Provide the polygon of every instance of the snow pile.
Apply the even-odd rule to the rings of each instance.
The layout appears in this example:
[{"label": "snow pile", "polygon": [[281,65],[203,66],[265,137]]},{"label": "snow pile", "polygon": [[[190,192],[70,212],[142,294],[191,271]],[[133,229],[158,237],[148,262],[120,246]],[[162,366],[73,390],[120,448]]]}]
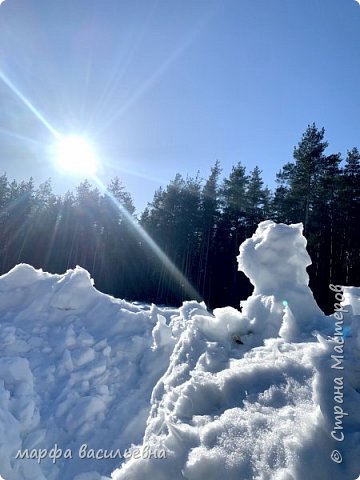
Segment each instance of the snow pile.
[{"label": "snow pile", "polygon": [[[229,307],[215,310],[213,316],[199,312],[191,316],[176,345],[167,371],[154,388],[151,409],[143,444],[167,449],[167,459],[132,459],[111,475],[114,480],[173,479],[206,480],[253,480],[349,479],[353,480],[358,476],[360,468],[360,368],[359,317],[347,305],[358,301],[358,289],[347,289],[337,308],[337,317],[325,317],[317,306],[309,289],[306,268],[310,263],[301,225],[285,226],[268,221],[260,224],[256,233],[241,246],[238,260],[240,269],[246,273],[255,287],[253,295],[243,303],[241,313]],[[344,322],[335,326],[341,315]]]},{"label": "snow pile", "polygon": [[[142,480],[149,478],[156,480],[219,480],[268,480],[335,479],[354,480],[359,476],[360,440],[360,323],[359,288],[333,286],[335,314],[327,318],[317,306],[309,289],[306,268],[310,263],[301,225],[278,225],[268,221],[260,224],[256,233],[241,246],[238,264],[254,284],[254,294],[242,303],[241,312],[228,306],[209,313],[203,304],[187,302],[179,309],[148,307],[114,299],[96,291],[87,272],[79,268],[62,275],[51,275],[22,264],[0,278],[0,342],[0,474],[5,480],[47,479],[106,480]],[[127,458],[95,458],[82,452],[124,452],[131,449]],[[15,458],[18,452],[47,451],[43,458]],[[54,461],[48,450],[56,446],[62,449],[62,455]]]},{"label": "snow pile", "polygon": [[[78,474],[86,472],[109,473],[123,461],[119,458],[109,459],[80,458],[79,451],[82,445],[87,444],[87,449],[125,450],[130,444],[141,442],[150,406],[150,399],[153,387],[167,367],[173,347],[167,332],[170,327],[163,327],[166,318],[175,315],[170,309],[148,309],[111,298],[95,290],[87,272],[79,267],[62,275],[52,275],[38,271],[27,265],[19,265],[0,278],[0,338],[1,346],[0,369],[0,475],[9,480],[74,478]],[[19,449],[27,456],[48,449],[45,458],[15,458]],[[152,330],[169,341],[154,344]],[[74,458],[65,458],[67,452]],[[88,478],[101,478],[97,475]],[[163,328],[166,334],[161,334]]]}]

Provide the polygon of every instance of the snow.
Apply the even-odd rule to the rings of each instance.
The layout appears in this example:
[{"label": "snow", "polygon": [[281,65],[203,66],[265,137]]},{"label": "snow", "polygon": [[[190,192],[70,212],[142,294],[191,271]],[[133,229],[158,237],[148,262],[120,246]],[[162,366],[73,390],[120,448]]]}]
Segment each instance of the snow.
[{"label": "snow", "polygon": [[[165,345],[166,334],[162,341],[162,348],[153,346],[152,331],[160,320],[164,322],[171,313],[171,309],[159,309],[154,306],[147,311],[135,305],[109,297],[96,291],[88,273],[79,267],[62,275],[50,275],[27,265],[19,265],[0,278],[1,355],[0,360],[0,472],[7,480],[72,478],[79,473],[90,471],[110,473],[119,463],[119,459],[108,460],[80,459],[77,453],[82,444],[88,444],[89,448],[122,449],[141,441],[150,405],[150,399],[153,387],[166,368],[174,344]],[[70,448],[74,454],[72,459],[59,458],[55,463],[48,457],[39,462],[35,459],[14,459],[19,449],[52,449],[55,444],[64,450]]]},{"label": "snow", "polygon": [[[327,318],[317,305],[309,288],[306,268],[310,263],[301,224],[287,226],[267,221],[260,224],[255,234],[241,245],[237,264],[254,285],[254,292],[237,310],[231,307],[219,308],[210,313],[205,305],[190,300],[178,309],[145,305],[118,300],[97,291],[88,273],[79,267],[62,275],[53,275],[20,264],[0,279],[0,474],[4,480],[47,479],[103,480],[184,479],[274,480],[329,479],[359,480],[360,462],[360,326],[360,288],[333,286],[335,313]],[[37,458],[14,458],[26,450]],[[115,453],[115,458],[100,458],[103,451]]]}]

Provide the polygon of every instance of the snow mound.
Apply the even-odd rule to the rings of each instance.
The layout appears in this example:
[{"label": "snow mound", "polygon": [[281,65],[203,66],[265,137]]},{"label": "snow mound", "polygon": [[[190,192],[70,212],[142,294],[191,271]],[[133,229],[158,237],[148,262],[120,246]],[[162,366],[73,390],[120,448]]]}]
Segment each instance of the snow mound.
[{"label": "snow mound", "polygon": [[151,414],[148,419],[143,443],[153,449],[166,449],[166,459],[153,458],[131,459],[111,474],[113,480],[171,479],[206,480],[300,480],[304,478],[337,480],[342,479],[354,480],[359,475],[360,433],[360,419],[359,316],[354,315],[359,289],[346,289],[335,314],[327,318],[319,309],[308,286],[306,268],[310,263],[301,224],[288,226],[267,221],[260,224],[255,234],[240,246],[239,269],[245,272],[254,286],[254,293],[242,306],[241,312],[229,307],[215,310],[213,315],[198,312],[190,317],[174,349],[168,369],[153,390]]},{"label": "snow mound", "polygon": [[[87,450],[124,450],[129,444],[141,442],[150,406],[152,388],[167,368],[175,339],[171,340],[163,333],[159,345],[153,345],[152,331],[158,329],[159,319],[165,330],[170,328],[163,325],[175,313],[170,309],[146,308],[115,299],[96,291],[88,273],[79,267],[62,275],[51,275],[26,265],[19,265],[0,278],[0,339],[1,345],[0,368],[0,473],[6,480],[75,478],[79,474],[94,472],[88,478],[100,479],[102,474],[109,474],[122,460],[118,458],[108,459],[80,458],[79,452],[82,445],[87,445]],[[44,458],[25,458],[45,450],[49,450]],[[54,448],[63,454],[54,460]],[[72,458],[65,458],[66,449],[72,454]],[[23,452],[24,458],[15,458],[19,451]],[[178,333],[183,328],[179,324]]]},{"label": "snow mound", "polygon": [[62,275],[51,275],[20,264],[0,279],[0,475],[7,480],[106,480],[182,479],[193,480],[270,480],[335,479],[354,480],[359,477],[360,437],[360,306],[360,288],[333,286],[335,313],[328,318],[319,309],[308,286],[306,267],[310,264],[301,225],[280,225],[267,221],[260,224],[255,234],[240,246],[239,264],[254,286],[254,294],[241,304],[241,311],[228,307],[208,312],[204,304],[186,302],[178,309],[133,304],[104,295],[96,290],[88,273],[79,267]]}]

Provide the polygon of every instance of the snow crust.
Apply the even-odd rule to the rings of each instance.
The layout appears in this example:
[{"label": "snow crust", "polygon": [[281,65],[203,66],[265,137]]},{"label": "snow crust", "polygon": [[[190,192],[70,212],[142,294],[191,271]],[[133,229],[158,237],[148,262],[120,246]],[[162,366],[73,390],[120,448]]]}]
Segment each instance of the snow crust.
[{"label": "snow crust", "polygon": [[[0,474],[4,480],[53,480],[64,479],[87,480],[142,480],[149,478],[156,480],[219,480],[289,480],[358,479],[360,470],[360,288],[333,286],[335,313],[327,318],[317,305],[309,288],[306,268],[310,263],[301,224],[287,226],[267,221],[260,224],[255,234],[241,245],[237,264],[254,285],[254,293],[241,304],[241,311],[230,307],[216,309],[211,314],[203,303],[186,302],[178,309],[133,304],[104,295],[95,289],[88,273],[79,267],[62,275],[52,275],[20,264],[0,279]],[[134,455],[128,459],[109,459],[79,458],[78,452],[83,444],[95,450],[124,450],[137,444],[143,453],[147,447],[155,455]],[[55,444],[72,452],[73,458],[15,459],[18,450],[51,449]],[[342,456],[342,462],[334,461],[334,450]],[[156,452],[166,453],[166,458],[156,458]]]}]

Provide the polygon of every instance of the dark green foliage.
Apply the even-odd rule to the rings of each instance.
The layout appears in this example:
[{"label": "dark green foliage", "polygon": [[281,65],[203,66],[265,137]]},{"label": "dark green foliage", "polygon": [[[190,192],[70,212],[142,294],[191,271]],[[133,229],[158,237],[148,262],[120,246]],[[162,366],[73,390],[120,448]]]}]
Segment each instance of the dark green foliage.
[{"label": "dark green foliage", "polygon": [[[141,219],[141,224],[146,231],[155,241],[163,251],[188,279],[193,279],[193,274],[198,264],[200,229],[201,182],[198,177],[185,179],[178,173],[165,190],[161,189],[155,192],[153,201],[144,212]],[[183,285],[170,273],[165,262],[160,263],[151,251],[147,253],[149,258],[147,277],[150,298],[162,298],[165,303],[177,302],[186,297],[186,293],[183,289]]]},{"label": "dark green foliage", "polygon": [[359,223],[360,200],[359,195],[359,153],[356,148],[348,152],[345,167],[341,168],[342,159],[339,153],[327,155],[324,153],[329,144],[324,140],[325,132],[323,128],[319,130],[314,123],[308,127],[294,151],[294,162],[287,163],[277,176],[277,187],[272,204],[274,219],[288,223],[303,222],[304,232],[308,242],[308,250],[312,259],[312,264],[309,268],[310,285],[319,303],[324,309],[331,308],[331,293],[328,288],[328,284],[359,284],[359,268],[359,244],[356,233]]},{"label": "dark green foliage", "polygon": [[[195,295],[189,292],[186,278],[210,307],[229,305],[236,306],[251,293],[250,282],[237,269],[237,257],[240,244],[254,232],[259,222],[269,218],[279,222],[303,223],[313,264],[309,268],[310,284],[321,307],[330,311],[333,300],[328,283],[360,285],[360,244],[358,240],[358,227],[360,220],[360,154],[356,147],[349,151],[343,163],[340,153],[326,155],[325,131],[314,124],[308,126],[293,154],[293,160],[287,163],[277,175],[277,186],[273,194],[264,185],[259,167],[255,167],[248,175],[241,162],[233,167],[228,177],[220,179],[221,169],[218,161],[214,164],[207,179],[203,180],[198,176],[184,178],[179,174],[164,188],[159,188],[138,221],[132,199],[118,178],[113,179],[105,192],[101,192],[85,180],[72,192],[59,196],[53,194],[50,179],[35,189],[32,179],[20,182],[8,180],[5,174],[0,177],[0,273],[4,273],[17,263],[25,262],[48,271],[60,273],[79,264],[90,272],[98,289],[119,297],[157,303],[176,304]],[[139,224],[159,247],[157,253],[139,232]]]}]

